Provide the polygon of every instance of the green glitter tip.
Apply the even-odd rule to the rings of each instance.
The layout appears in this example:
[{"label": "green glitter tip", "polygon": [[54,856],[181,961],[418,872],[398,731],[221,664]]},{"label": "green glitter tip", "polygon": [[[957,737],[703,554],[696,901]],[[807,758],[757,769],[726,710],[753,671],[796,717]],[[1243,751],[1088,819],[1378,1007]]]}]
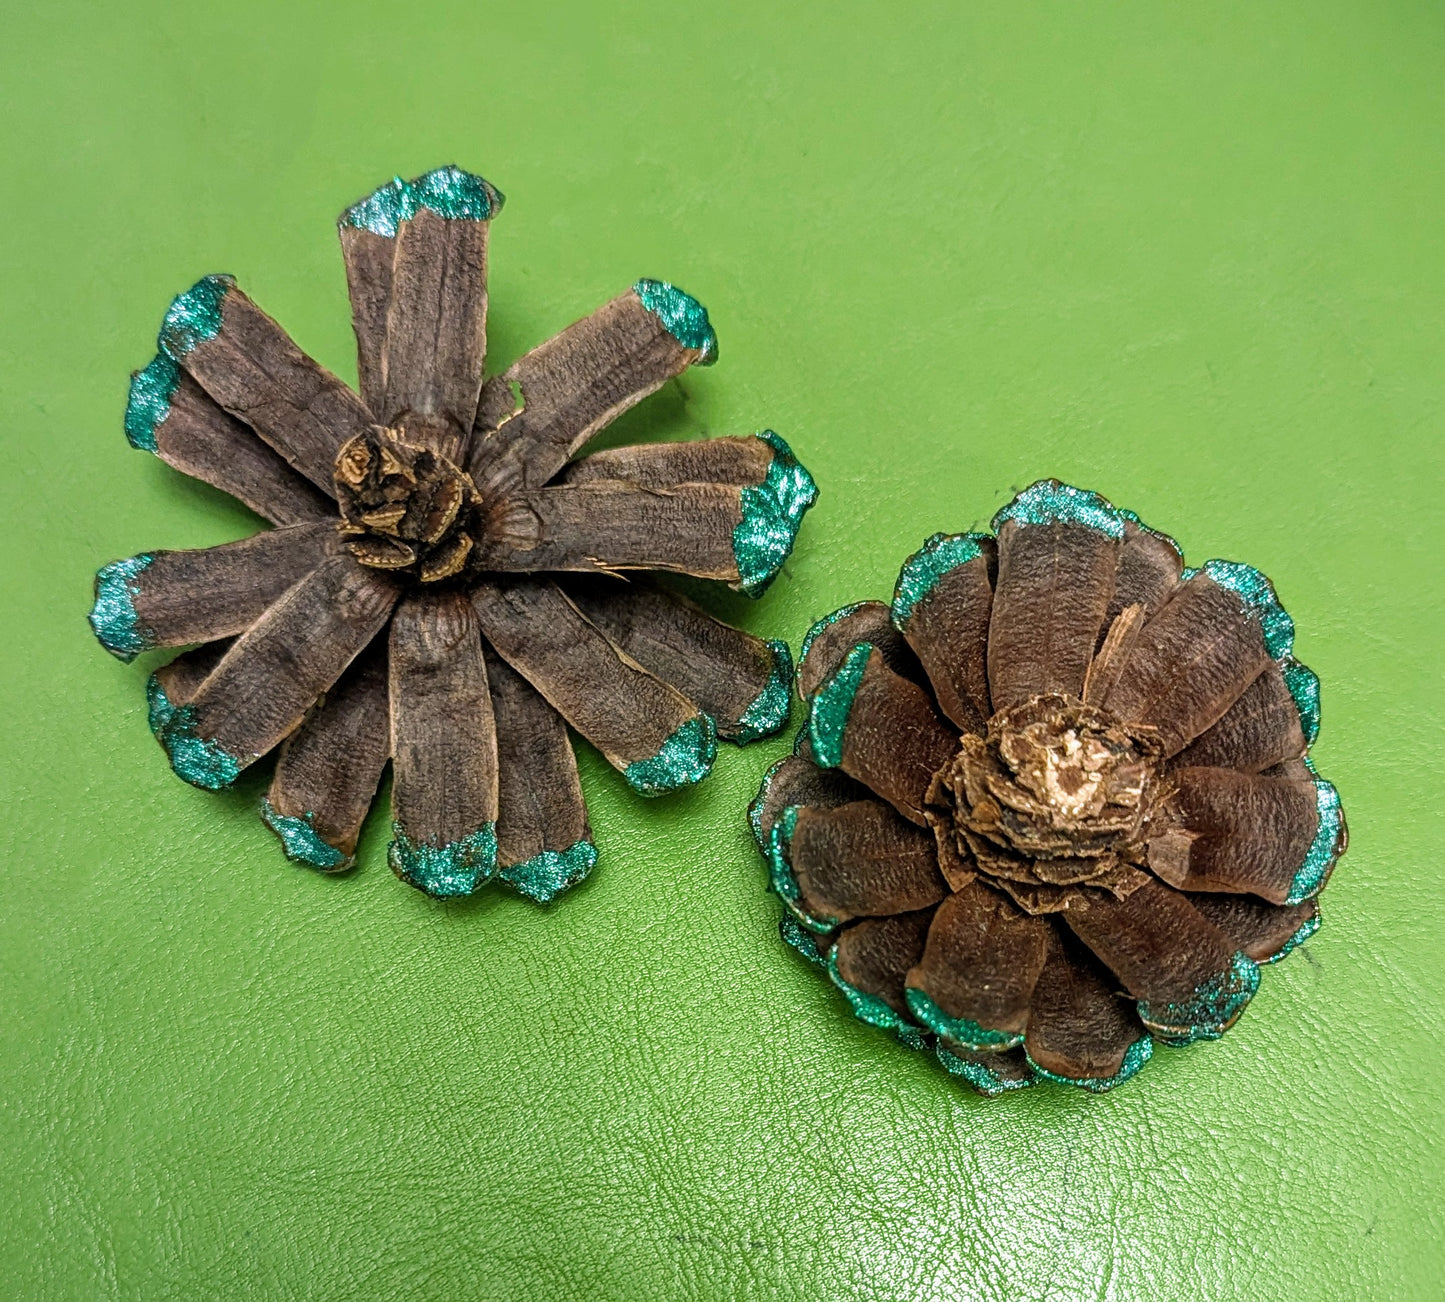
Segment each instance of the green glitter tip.
[{"label": "green glitter tip", "polygon": [[204,277],[187,291],[175,298],[166,313],[158,338],[158,346],[162,352],[177,362],[200,345],[214,338],[221,329],[223,299],[236,282],[231,275],[215,274]]},{"label": "green glitter tip", "polygon": [[388,845],[388,863],[398,877],[434,898],[445,899],[468,896],[491,878],[496,868],[497,843],[494,823],[488,823],[462,839],[441,847],[413,841],[398,824],[393,823],[393,841]]},{"label": "green glitter tip", "polygon": [[816,501],[819,492],[809,472],[800,464],[785,441],[770,429],[755,436],[770,446],[774,454],[763,482],[741,490],[741,518],[733,533],[732,543],[739,574],[739,589],[748,597],[759,597],[777,576],[793,547],[803,516]]},{"label": "green glitter tip", "polygon": [[1263,964],[1272,964],[1280,961],[1315,935],[1321,925],[1321,917],[1318,908],[1281,947],[1278,952],[1260,961]]},{"label": "green glitter tip", "polygon": [[905,560],[896,585],[892,605],[892,622],[901,631],[905,628],[916,606],[930,595],[946,574],[980,556],[990,536],[982,533],[970,533],[951,535],[936,533],[925,542],[924,547]]},{"label": "green glitter tip", "polygon": [[1315,777],[1318,819],[1316,833],[1304,858],[1292,881],[1290,891],[1284,903],[1295,905],[1314,897],[1322,889],[1339,854],[1343,828],[1343,814],[1338,792],[1331,783],[1322,778]]},{"label": "green glitter tip", "polygon": [[1207,561],[1199,570],[1220,586],[1234,592],[1243,602],[1247,615],[1259,621],[1266,650],[1271,657],[1278,659],[1289,656],[1292,650],[1295,629],[1293,621],[1280,603],[1270,580],[1258,570],[1247,564],[1214,559]]},{"label": "green glitter tip", "polygon": [[819,946],[818,939],[813,933],[801,926],[797,919],[789,912],[785,911],[780,917],[779,930],[781,938],[791,947],[812,963],[823,965],[825,961],[823,953]]},{"label": "green glitter tip", "polygon": [[1169,535],[1148,525],[1132,510],[1121,508],[1115,508],[1119,516],[1125,521],[1133,524],[1136,528],[1157,538],[1168,544],[1177,555],[1182,559],[1184,554],[1182,548],[1176,539]]},{"label": "green glitter tip", "polygon": [[1281,663],[1281,670],[1287,687],[1299,713],[1301,726],[1307,746],[1312,746],[1318,738],[1321,720],[1321,692],[1320,681],[1314,672],[1291,656],[1286,656]]},{"label": "green glitter tip", "polygon": [[1171,1047],[1182,1047],[1201,1041],[1218,1040],[1235,1022],[1258,989],[1260,975],[1259,966],[1240,951],[1226,970],[1198,987],[1190,1000],[1154,1006],[1140,1000],[1137,1006],[1140,1017],[1162,1044]]},{"label": "green glitter tip", "polygon": [[231,754],[213,740],[200,737],[195,729],[195,712],[192,706],[171,707],[168,699],[163,705],[152,699],[150,709],[153,729],[158,715],[167,712],[156,735],[168,754],[174,773],[190,784],[209,791],[220,790],[233,784],[244,766],[239,758]]},{"label": "green glitter tip", "polygon": [[1020,525],[1039,525],[1059,523],[1081,525],[1095,529],[1115,539],[1122,539],[1124,531],[1124,516],[1105,499],[1093,491],[1079,489],[1056,480],[1040,480],[1021,492],[992,518],[991,527],[996,533],[1009,519]]},{"label": "green glitter tip", "polygon": [[782,900],[790,913],[805,928],[820,935],[830,931],[839,924],[836,918],[810,915],[801,904],[801,891],[788,858],[789,847],[802,806],[788,806],[782,812],[772,828],[767,857],[769,865],[769,886]]},{"label": "green glitter tip", "polygon": [[820,686],[811,701],[808,728],[815,762],[826,769],[841,765],[846,730],[855,696],[874,648],[873,643],[863,642],[853,647],[833,675]]},{"label": "green glitter tip", "polygon": [[921,1049],[924,1045],[923,1033],[912,1021],[900,1014],[883,1000],[859,989],[842,978],[837,967],[836,947],[829,948],[824,965],[829,977],[843,993],[857,1018],[869,1024],[891,1032],[901,1041],[912,1048]]},{"label": "green glitter tip", "polygon": [[309,810],[301,817],[286,816],[279,813],[268,799],[263,799],[260,812],[262,819],[281,841],[285,855],[291,861],[305,864],[326,872],[337,872],[352,865],[353,859],[325,840],[314,826],[314,814]]},{"label": "green glitter tip", "polygon": [[128,443],[135,449],[156,453],[158,449],[156,430],[167,418],[170,412],[170,403],[179,382],[179,369],[175,360],[161,352],[143,369],[132,376],[124,418],[124,429]]},{"label": "green glitter tip", "polygon": [[521,894],[539,903],[548,903],[560,894],[585,879],[596,865],[598,858],[597,847],[589,840],[579,840],[562,850],[545,850],[523,862],[501,868],[498,875]]},{"label": "green glitter tip", "polygon": [[701,781],[709,772],[716,758],[717,736],[715,724],[710,715],[699,715],[685,722],[666,739],[656,754],[646,759],[635,761],[625,768],[623,775],[633,789],[646,796],[661,795]]},{"label": "green glitter tip", "polygon": [[1011,1049],[1024,1041],[1023,1034],[986,1028],[971,1019],[953,1019],[923,991],[908,986],[905,992],[905,998],[914,1017],[931,1031],[976,1051]]},{"label": "green glitter tip", "polygon": [[1133,1077],[1151,1059],[1153,1052],[1153,1039],[1147,1034],[1132,1043],[1126,1051],[1119,1070],[1112,1076],[1105,1078],[1074,1078],[1051,1072],[1041,1066],[1030,1057],[1029,1065],[1038,1076],[1054,1082],[1082,1088],[1094,1093],[1105,1093]]},{"label": "green glitter tip", "polygon": [[139,590],[137,578],[154,561],[154,553],[144,553],[137,556],[111,563],[98,572],[95,579],[95,599],[88,616],[92,630],[105,649],[123,661],[130,662],[138,654],[156,646],[150,631],[140,620],[133,604]]},{"label": "green glitter tip", "polygon": [[847,605],[817,620],[809,629],[802,642],[799,655],[799,663],[806,659],[815,640],[833,624],[857,611],[864,603],[859,602]]},{"label": "green glitter tip", "polygon": [[763,809],[770,792],[774,778],[787,761],[786,758],[776,761],[765,773],[758,792],[749,806],[747,812],[749,825],[760,851],[766,856],[769,851],[768,841],[764,834],[761,819]]},{"label": "green glitter tip", "polygon": [[411,220],[421,208],[425,208],[448,220],[488,221],[500,211],[505,201],[502,193],[483,178],[448,165],[405,182],[398,176],[343,212],[338,225],[369,231],[386,238],[395,238],[402,222]]},{"label": "green glitter tip", "polygon": [[684,347],[700,352],[696,365],[708,366],[716,362],[718,355],[718,341],[704,306],[682,290],[667,282],[644,278],[637,281],[633,287],[644,308],[658,319],[665,329]]},{"label": "green glitter tip", "polygon": [[730,732],[728,739],[740,746],[747,745],[781,730],[787,722],[790,706],[793,665],[789,647],[782,640],[769,640],[767,644],[772,656],[772,668],[766,685],[743,713],[738,723]]},{"label": "green glitter tip", "polygon": [[996,1097],[1006,1092],[1030,1087],[1036,1084],[1036,1077],[1007,1078],[984,1063],[958,1057],[945,1047],[941,1041],[935,1045],[935,1053],[940,1063],[949,1073],[962,1079],[979,1092],[989,1097]]},{"label": "green glitter tip", "polygon": [[147,682],[146,691],[148,722],[151,732],[159,739],[163,730],[170,722],[176,711],[156,675],[152,673]]}]

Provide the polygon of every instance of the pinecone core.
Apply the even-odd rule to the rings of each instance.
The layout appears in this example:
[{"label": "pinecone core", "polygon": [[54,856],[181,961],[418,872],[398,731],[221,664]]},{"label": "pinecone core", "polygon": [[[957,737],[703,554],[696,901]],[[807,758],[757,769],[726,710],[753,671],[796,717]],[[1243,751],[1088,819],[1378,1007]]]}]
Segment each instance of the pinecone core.
[{"label": "pinecone core", "polygon": [[405,431],[376,427],[345,442],[335,461],[334,482],[342,517],[339,528],[352,555],[365,566],[401,573],[422,583],[434,583],[465,571],[473,548],[472,525],[480,495],[469,476],[440,453],[406,442]]},{"label": "pinecone core", "polygon": [[1159,775],[1160,747],[1150,731],[1123,723],[1097,707],[1070,696],[1047,693],[993,715],[984,735],[965,734],[955,757],[934,775],[926,811],[945,861],[966,862],[1009,894],[1030,913],[1063,910],[1074,891],[1087,886],[1125,894],[1139,880],[1137,865],[1144,863],[1149,823],[1167,792]]}]

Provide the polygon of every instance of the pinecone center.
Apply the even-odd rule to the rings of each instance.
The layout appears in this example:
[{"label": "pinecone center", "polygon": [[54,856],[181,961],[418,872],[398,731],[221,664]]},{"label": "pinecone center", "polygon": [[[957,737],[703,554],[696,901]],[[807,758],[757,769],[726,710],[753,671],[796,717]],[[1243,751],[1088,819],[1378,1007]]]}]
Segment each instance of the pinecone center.
[{"label": "pinecone center", "polygon": [[1135,866],[1144,861],[1149,821],[1166,792],[1159,775],[1160,747],[1149,731],[1128,725],[1077,698],[1050,693],[995,714],[983,735],[964,735],[957,755],[935,775],[930,791],[928,816],[943,849],[971,859],[979,872],[1003,888],[1032,913],[1066,908],[1069,891],[1085,885],[1124,890]]},{"label": "pinecone center", "polygon": [[466,568],[473,546],[471,527],[479,496],[469,476],[439,452],[407,442],[404,431],[377,427],[344,443],[335,460],[334,482],[342,517],[340,530],[352,555],[363,565],[407,575],[422,583],[432,583],[457,575]]}]

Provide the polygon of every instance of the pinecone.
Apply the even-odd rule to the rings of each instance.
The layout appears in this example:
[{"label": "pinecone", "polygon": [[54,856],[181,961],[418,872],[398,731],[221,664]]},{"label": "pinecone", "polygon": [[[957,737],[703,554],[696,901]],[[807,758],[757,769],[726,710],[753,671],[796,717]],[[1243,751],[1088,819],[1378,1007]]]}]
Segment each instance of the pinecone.
[{"label": "pinecone", "polygon": [[208,276],[172,303],[159,336],[160,355],[133,378],[124,427],[131,443],[238,498],[277,527],[242,541],[200,551],[144,553],[100,570],[90,624],[105,647],[124,660],[153,648],[199,644],[151,676],[150,723],[178,775],[201,788],[220,789],[278,745],[281,751],[262,813],[292,859],[329,871],[347,867],[386,762],[394,768],[392,868],[432,896],[467,895],[495,874],[540,901],[583,878],[597,860],[566,724],[585,736],[644,795],[696,783],[711,770],[718,736],[744,744],[784,725],[793,666],[786,645],[741,633],[648,581],[623,582],[622,573],[664,570],[722,582],[758,597],[779,570],[817,490],[778,435],[614,448],[572,460],[598,430],[691,365],[714,362],[718,343],[703,307],[671,284],[645,279],[484,383],[487,239],[503,197],[482,178],[447,167],[410,181],[395,180],[343,214],[339,224],[358,346],[359,395],[311,359],[226,276]]},{"label": "pinecone", "polygon": [[1096,495],[1047,479],[1020,493],[991,523],[996,534],[935,535],[903,567],[892,602],[851,605],[818,622],[803,643],[798,688],[810,711],[795,753],[770,769],[750,816],[784,905],[783,937],[825,967],[861,1019],[892,1030],[912,1047],[932,1046],[945,1067],[989,1095],[1048,1078],[1103,1092],[1136,1073],[1159,1043],[1173,1047],[1218,1038],[1234,1024],[1258,986],[1260,965],[1282,958],[1318,928],[1317,897],[1347,841],[1339,799],[1306,756],[1319,727],[1319,679],[1292,656],[1293,624],[1264,576],[1249,566],[1215,560],[1185,571],[1177,543]]}]

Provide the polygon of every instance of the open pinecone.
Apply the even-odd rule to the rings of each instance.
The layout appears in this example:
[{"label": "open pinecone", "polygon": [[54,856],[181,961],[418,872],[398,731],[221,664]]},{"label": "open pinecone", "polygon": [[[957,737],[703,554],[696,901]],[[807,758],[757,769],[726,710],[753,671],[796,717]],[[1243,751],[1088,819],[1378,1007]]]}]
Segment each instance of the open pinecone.
[{"label": "open pinecone", "polygon": [[690,365],[715,361],[717,340],[702,306],[670,284],[645,279],[484,383],[487,229],[503,197],[482,178],[448,167],[407,182],[396,179],[344,213],[339,224],[358,346],[360,396],[302,352],[227,276],[208,276],[173,302],[159,334],[160,355],[133,378],[124,427],[131,443],[238,498],[277,527],[239,542],[202,550],[146,553],[101,569],[90,623],[104,646],[125,660],[152,648],[199,644],[152,675],[149,721],[180,777],[207,790],[227,786],[252,762],[281,747],[263,815],[291,858],[329,871],[347,867],[388,758],[394,772],[392,869],[434,897],[466,895],[495,873],[532,898],[546,900],[587,874],[596,858],[565,719],[646,795],[674,790],[708,774],[719,736],[744,744],[784,725],[793,666],[786,645],[743,634],[648,581],[623,582],[623,571],[669,571],[719,581],[757,597],[781,568],[816,487],[776,434],[615,448],[572,460],[595,433]]},{"label": "open pinecone", "polygon": [[890,1029],[915,1048],[932,1044],[945,1067],[989,1095],[1052,1078],[1102,1092],[1128,1078],[1150,1058],[1154,1041],[1175,1046],[1222,1036],[1256,992],[1260,965],[1281,958],[1318,928],[1316,899],[1347,839],[1338,796],[1306,758],[1319,726],[1319,680],[1292,656],[1293,624],[1265,577],[1249,566],[1216,560],[1185,571],[1177,543],[1096,495],[1050,480],[1033,484],[996,515],[992,534],[935,535],[903,566],[891,608],[873,601],[835,611],[810,630],[799,663],[799,689],[810,711],[795,754],[772,767],[750,813],[785,907],[783,937],[825,967],[861,1019]]}]

